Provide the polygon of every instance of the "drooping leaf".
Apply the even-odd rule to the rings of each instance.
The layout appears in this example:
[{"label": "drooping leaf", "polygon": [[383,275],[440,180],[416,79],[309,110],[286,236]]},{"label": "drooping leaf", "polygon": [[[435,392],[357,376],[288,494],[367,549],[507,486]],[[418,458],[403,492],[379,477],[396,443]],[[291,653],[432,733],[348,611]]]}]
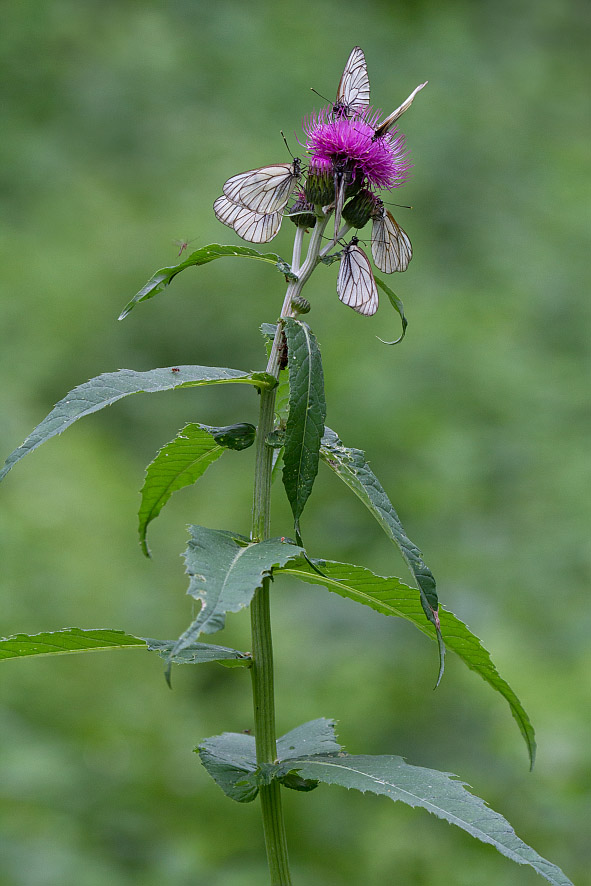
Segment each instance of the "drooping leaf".
[{"label": "drooping leaf", "polygon": [[252,735],[240,733],[222,733],[224,734],[203,740],[195,750],[199,755],[202,763],[209,774],[228,797],[240,803],[251,802],[256,798],[259,789],[257,781],[247,777],[256,774],[257,769],[255,739]]},{"label": "drooping leaf", "polygon": [[214,530],[198,526],[189,526],[190,540],[185,554],[186,572],[190,575],[189,594],[203,604],[196,618],[175,644],[172,655],[177,655],[193,643],[201,633],[213,633],[224,628],[226,612],[236,612],[249,605],[255,590],[262,586],[263,580],[270,575],[275,567],[283,566],[301,555],[303,549],[277,539],[269,539],[255,544],[242,536],[221,530]]},{"label": "drooping leaf", "polygon": [[419,586],[422,604],[426,617],[437,627],[438,599],[435,580],[430,570],[423,561],[421,552],[408,537],[394,508],[381,484],[371,469],[362,450],[345,447],[334,431],[326,427],[322,442],[320,454],[323,460],[346,484],[363,503],[378,522],[386,534],[397,546]]},{"label": "drooping leaf", "polygon": [[250,384],[260,389],[272,389],[276,384],[276,379],[267,373],[259,372],[248,373],[232,369],[188,365],[176,367],[160,368],[142,372],[126,370],[103,374],[73,389],[62,399],[21,445],[8,457],[0,474],[1,481],[15,463],[49,439],[61,433],[77,420],[110,405],[124,397],[138,393],[150,393],[211,384],[238,383]]},{"label": "drooping leaf", "polygon": [[137,303],[147,300],[162,292],[177,274],[189,267],[202,265],[223,257],[242,257],[260,260],[270,264],[286,277],[294,278],[290,266],[275,253],[261,253],[250,247],[211,244],[195,251],[188,255],[185,260],[173,266],[159,269],[128,303],[120,314],[119,319],[123,320],[130,312]]},{"label": "drooping leaf", "polygon": [[89,629],[69,628],[58,631],[33,634],[18,634],[10,637],[0,639],[0,661],[22,657],[37,656],[57,655],[135,647],[141,647],[146,648],[146,641],[119,630],[103,629]]},{"label": "drooping leaf", "polygon": [[[227,796],[239,802],[249,802],[255,799],[260,783],[268,783],[271,777],[277,777],[273,766],[266,766],[263,774],[257,766],[255,736],[242,733],[224,733],[204,740],[196,749],[205,768]],[[337,754],[341,748],[334,735],[335,723],[331,720],[320,718],[295,728],[277,740],[277,761],[281,762],[313,754]],[[292,774],[288,765],[283,783],[292,789],[305,791],[313,789],[317,783]]]},{"label": "drooping leaf", "polygon": [[374,278],[378,286],[385,292],[394,308],[398,313],[401,319],[402,327],[402,332],[398,339],[391,341],[386,341],[378,337],[384,344],[393,345],[400,343],[405,336],[408,322],[405,316],[403,303],[400,299],[388,286],[385,282],[374,273]]},{"label": "drooping leaf", "polygon": [[288,317],[285,321],[284,328],[288,346],[289,394],[289,413],[286,426],[283,477],[284,486],[293,512],[296,537],[300,542],[299,520],[312,488],[318,469],[320,442],[323,435],[326,411],[323,374],[320,353],[315,338],[306,323]]},{"label": "drooping leaf", "polygon": [[141,502],[139,512],[139,536],[142,549],[146,556],[151,556],[146,541],[147,527],[152,520],[156,518],[173,493],[196,482],[211,464],[220,457],[225,448],[242,449],[253,444],[256,429],[250,424],[234,425],[222,428],[210,427],[190,422],[183,428],[174,440],[164,446],[146,469],[146,477],[141,493]]},{"label": "drooping leaf", "polygon": [[284,762],[275,767],[276,778],[284,778],[290,771],[306,781],[318,781],[385,796],[395,801],[401,801],[412,807],[420,807],[458,827],[482,842],[491,844],[501,853],[516,863],[529,865],[539,874],[555,886],[574,886],[559,868],[542,857],[518,837],[508,821],[467,790],[467,785],[450,773],[409,765],[401,757],[337,754],[303,758]]},{"label": "drooping leaf", "polygon": [[[303,560],[276,570],[276,574],[289,574],[311,584],[322,585],[341,596],[366,605],[382,614],[401,617],[409,621],[433,640],[437,639],[435,626],[424,619],[418,591],[406,585],[396,578],[386,578],[376,575],[369,570],[359,566],[331,561],[316,561],[322,573],[316,572]],[[468,667],[477,673],[495,690],[505,698],[524,738],[532,767],[534,762],[536,748],[534,731],[528,716],[518,698],[505,680],[501,678],[487,651],[476,636],[452,613],[440,608],[441,632],[447,647],[456,653]]]},{"label": "drooping leaf", "polygon": [[248,653],[243,653],[230,648],[204,643],[196,643],[186,647],[176,654],[172,654],[177,641],[160,641],[146,637],[145,641],[149,650],[157,652],[164,660],[177,664],[194,664],[216,662],[228,667],[250,667],[252,663],[252,656]]},{"label": "drooping leaf", "polygon": [[437,682],[437,686],[443,676],[445,649],[440,630],[438,611],[438,600],[435,578],[423,560],[421,552],[408,537],[394,508],[381,484],[369,466],[363,451],[345,447],[333,430],[325,428],[320,453],[322,459],[349,487],[370,511],[391,541],[396,544],[418,584],[423,610],[426,616],[435,627],[439,654],[439,672]]}]

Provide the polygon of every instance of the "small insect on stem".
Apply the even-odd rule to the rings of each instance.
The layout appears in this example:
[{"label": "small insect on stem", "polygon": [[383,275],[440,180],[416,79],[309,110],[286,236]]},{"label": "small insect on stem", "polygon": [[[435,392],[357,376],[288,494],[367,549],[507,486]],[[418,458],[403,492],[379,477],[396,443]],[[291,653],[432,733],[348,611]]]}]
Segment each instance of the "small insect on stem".
[{"label": "small insect on stem", "polygon": [[286,368],[288,364],[288,351],[287,340],[284,333],[282,333],[278,351],[279,359],[279,369],[282,370]]},{"label": "small insect on stem", "polygon": [[178,373],[180,372],[180,368],[176,367],[174,367],[170,370],[174,373]]}]

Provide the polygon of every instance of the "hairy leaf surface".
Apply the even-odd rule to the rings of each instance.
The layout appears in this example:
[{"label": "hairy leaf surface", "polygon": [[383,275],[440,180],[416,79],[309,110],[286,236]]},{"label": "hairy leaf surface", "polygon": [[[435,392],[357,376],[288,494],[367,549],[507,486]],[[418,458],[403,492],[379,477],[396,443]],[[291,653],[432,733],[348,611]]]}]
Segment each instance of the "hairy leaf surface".
[{"label": "hairy leaf surface", "polygon": [[128,303],[120,314],[119,319],[123,320],[130,312],[137,303],[145,301],[164,291],[177,274],[189,267],[202,265],[222,257],[242,257],[260,260],[272,265],[285,276],[297,279],[292,273],[289,265],[275,253],[261,253],[250,247],[211,244],[195,251],[188,255],[185,260],[173,266],[159,269]]},{"label": "hairy leaf surface", "polygon": [[160,368],[142,372],[125,369],[103,374],[75,388],[64,397],[16,450],[8,457],[0,474],[1,481],[15,463],[49,439],[63,432],[78,419],[111,405],[124,397],[138,393],[152,393],[211,384],[238,383],[250,384],[261,389],[273,388],[277,381],[267,373],[259,372],[248,373],[224,368],[187,365],[176,367]]},{"label": "hairy leaf surface", "polygon": [[[433,640],[437,640],[435,626],[424,619],[421,604],[417,590],[406,585],[396,578],[384,578],[363,567],[331,561],[317,560],[321,574],[313,570],[304,559],[296,563],[276,570],[277,574],[290,574],[312,584],[322,585],[341,596],[366,605],[382,614],[401,617],[409,621]],[[468,667],[480,675],[488,684],[505,698],[525,740],[532,767],[536,748],[534,731],[528,716],[517,696],[496,669],[487,650],[483,647],[479,639],[453,613],[440,609],[441,632],[447,647],[456,653]]]},{"label": "hairy leaf surface", "polygon": [[293,513],[296,536],[299,542],[299,519],[311,493],[318,469],[320,444],[324,431],[324,422],[326,415],[323,372],[320,354],[315,338],[306,324],[288,317],[284,326],[288,349],[289,391],[289,413],[286,426],[284,455],[283,482]]},{"label": "hairy leaf surface", "polygon": [[175,644],[172,655],[176,656],[194,642],[201,633],[213,633],[224,628],[226,612],[236,612],[249,604],[255,591],[272,572],[275,567],[282,566],[302,555],[301,548],[277,539],[269,539],[255,544],[242,536],[223,530],[214,530],[195,525],[189,526],[190,540],[185,554],[186,572],[190,575],[189,594],[203,604],[197,617]]}]

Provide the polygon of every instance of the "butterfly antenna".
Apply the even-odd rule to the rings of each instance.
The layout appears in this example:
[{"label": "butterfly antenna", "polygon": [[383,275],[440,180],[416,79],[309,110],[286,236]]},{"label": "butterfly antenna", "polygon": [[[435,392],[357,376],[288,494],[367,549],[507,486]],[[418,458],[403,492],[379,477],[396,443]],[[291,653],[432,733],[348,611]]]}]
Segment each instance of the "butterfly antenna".
[{"label": "butterfly antenna", "polygon": [[289,153],[293,160],[295,160],[296,159],[291,151],[288,143],[283,131],[281,130],[280,129],[280,133],[286,146]]},{"label": "butterfly antenna", "polygon": [[400,207],[398,208],[403,208],[411,210],[415,208],[411,205],[409,205],[399,204],[387,201],[383,201],[386,205],[390,205]]},{"label": "butterfly antenna", "polygon": [[317,90],[312,87],[311,86],[311,91],[315,93],[318,96],[324,101],[331,103],[329,104],[334,104],[334,102],[333,101],[328,99],[317,91]]}]

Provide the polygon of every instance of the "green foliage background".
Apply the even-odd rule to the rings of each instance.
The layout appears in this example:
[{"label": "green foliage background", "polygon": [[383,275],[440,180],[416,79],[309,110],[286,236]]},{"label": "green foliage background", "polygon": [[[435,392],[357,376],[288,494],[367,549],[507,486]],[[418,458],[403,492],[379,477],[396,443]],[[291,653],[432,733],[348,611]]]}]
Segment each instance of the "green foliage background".
[{"label": "green foliage background", "polygon": [[[435,648],[415,631],[310,586],[276,583],[274,604],[280,732],[321,715],[340,720],[339,735],[350,753],[399,753],[414,763],[456,772],[511,821],[520,836],[582,884],[589,869],[590,526],[589,386],[591,318],[585,220],[589,204],[587,86],[590,6],[582,0],[354,2],[241,2],[26,0],[4,7],[0,51],[3,99],[0,114],[1,259],[0,446],[7,455],[71,387],[103,371],[190,363],[262,369],[264,359],[258,324],[276,319],[283,293],[280,276],[255,263],[218,262],[181,275],[167,292],[117,324],[119,310],[156,268],[175,262],[174,238],[196,238],[196,244],[238,241],[214,219],[211,205],[229,174],[286,159],[281,127],[296,154],[302,117],[319,103],[309,86],[331,97],[353,44],[366,50],[375,104],[389,113],[423,79],[431,81],[402,122],[416,170],[399,199],[415,210],[393,209],[412,239],[416,255],[409,271],[392,282],[411,320],[405,343],[389,350],[375,339],[398,335],[397,317],[385,302],[374,320],[358,317],[336,300],[336,267],[318,269],[309,288],[311,323],[323,350],[329,422],[346,444],[363,448],[439,581],[440,597],[482,638],[503,675],[518,692],[538,731],[538,763],[530,775],[523,742],[504,702],[452,657],[437,693]],[[259,886],[266,878],[257,810],[229,803],[202,769],[191,749],[205,736],[252,726],[248,674],[211,665],[174,669],[173,693],[167,689],[158,657],[134,650],[55,660],[7,662],[0,671],[1,882],[11,886],[157,886]],[[1,635],[76,626],[113,627],[164,639],[178,636],[192,616],[181,559],[187,521],[248,533],[252,452],[227,452],[194,489],[180,492],[149,531],[153,562],[142,557],[135,532],[143,467],[187,420],[214,425],[256,420],[257,397],[249,388],[228,387],[133,398],[83,422],[18,466],[0,489]],[[469,886],[539,883],[539,877],[421,812],[323,786],[309,795],[285,792],[291,857],[297,886],[390,883]],[[362,506],[322,470],[301,525],[313,555],[359,562],[385,575],[406,573]],[[248,649],[248,616],[236,615],[216,641]],[[278,489],[273,530],[290,535],[290,512]],[[287,222],[271,246],[289,259],[291,235]]]}]

